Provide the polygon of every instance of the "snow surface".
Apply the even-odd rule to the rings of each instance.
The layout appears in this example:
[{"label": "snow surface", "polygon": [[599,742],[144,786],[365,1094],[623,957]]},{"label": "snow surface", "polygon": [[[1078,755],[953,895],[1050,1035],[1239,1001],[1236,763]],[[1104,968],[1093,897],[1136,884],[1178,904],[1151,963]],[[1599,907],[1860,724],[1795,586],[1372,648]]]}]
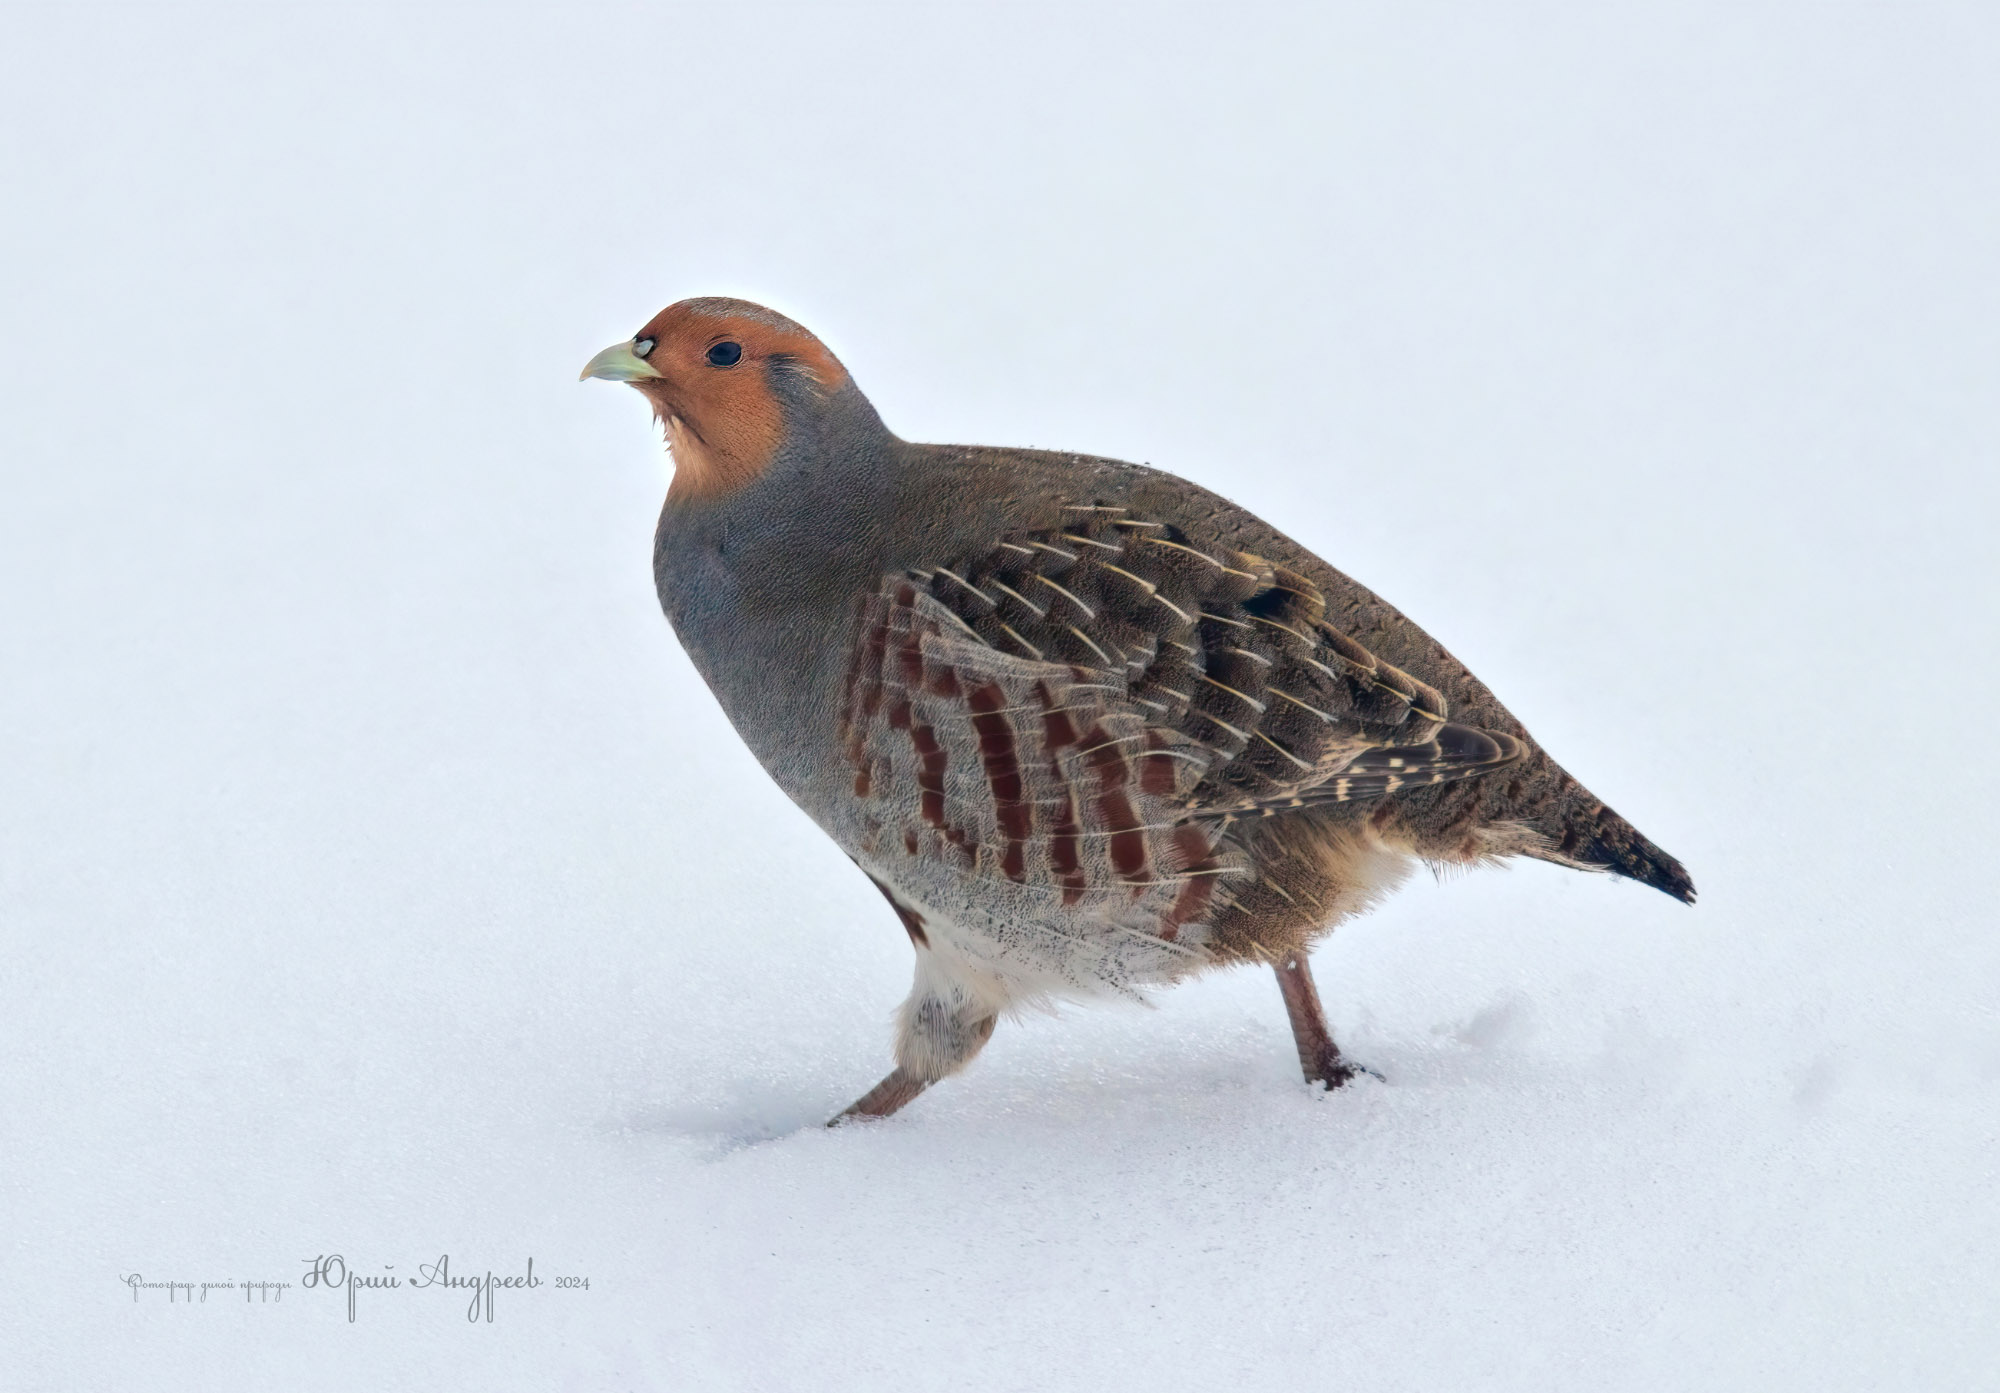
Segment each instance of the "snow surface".
[{"label": "snow surface", "polygon": [[[10,8],[1,56],[0,397],[0,1050],[0,1385],[8,1389],[671,1388],[1983,1389],[2000,1386],[2000,1027],[1994,906],[1995,461],[2000,458],[2000,23],[1992,7],[1092,9],[999,5],[547,10]],[[1270,516],[1430,626],[1582,778],[1693,869],[1701,906],[1544,866],[1417,884],[1322,946],[1314,966],[1343,1039],[1387,1078],[1327,1097],[1299,1084],[1275,985],[1246,970],[1125,1006],[1005,1024],[974,1069],[883,1126],[827,1133],[816,1125],[882,1072],[909,948],[872,889],[770,786],[728,730],[655,610],[647,557],[665,466],[640,402],[574,372],[668,301],[701,292],[765,299],[821,331],[905,436],[1101,450],[1186,472]],[[186,1301],[145,1281],[292,1281],[330,1252],[364,1276],[536,1271],[473,1323],[462,1290],[314,1290]]]}]

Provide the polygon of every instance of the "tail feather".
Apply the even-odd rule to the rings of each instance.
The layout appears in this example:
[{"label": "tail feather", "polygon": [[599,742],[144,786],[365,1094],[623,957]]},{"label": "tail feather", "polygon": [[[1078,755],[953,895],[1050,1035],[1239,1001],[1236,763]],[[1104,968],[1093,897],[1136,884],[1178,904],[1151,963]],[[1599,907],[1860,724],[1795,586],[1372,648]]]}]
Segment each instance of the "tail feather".
[{"label": "tail feather", "polygon": [[1593,801],[1575,809],[1561,822],[1545,851],[1527,853],[1583,869],[1607,870],[1651,886],[1688,905],[1696,901],[1696,889],[1683,864],[1650,841],[1614,811]]}]

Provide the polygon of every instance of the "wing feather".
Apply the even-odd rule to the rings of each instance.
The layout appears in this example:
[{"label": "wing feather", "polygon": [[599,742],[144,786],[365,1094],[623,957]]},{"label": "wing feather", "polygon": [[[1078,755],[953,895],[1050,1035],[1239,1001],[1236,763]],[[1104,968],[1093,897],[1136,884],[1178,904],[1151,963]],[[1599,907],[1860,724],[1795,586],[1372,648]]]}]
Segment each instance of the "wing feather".
[{"label": "wing feather", "polygon": [[1520,760],[1526,748],[1511,736],[1455,723],[1440,692],[1380,658],[1328,620],[1325,598],[1304,575],[1110,504],[1073,507],[1061,528],[998,537],[987,550],[893,577],[862,601],[853,646],[843,732],[877,838],[978,874],[1059,895],[1071,906],[1088,897],[1158,895],[1161,888],[1205,882],[1204,908],[1242,868],[1226,831],[1233,821],[1305,807],[1372,803],[1407,790],[1483,775]]}]

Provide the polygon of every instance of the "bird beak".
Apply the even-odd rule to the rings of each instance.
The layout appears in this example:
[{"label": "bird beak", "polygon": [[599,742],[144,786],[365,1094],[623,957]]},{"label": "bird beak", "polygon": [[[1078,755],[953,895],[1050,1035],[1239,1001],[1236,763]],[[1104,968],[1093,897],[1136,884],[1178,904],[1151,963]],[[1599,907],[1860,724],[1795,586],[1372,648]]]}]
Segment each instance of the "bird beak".
[{"label": "bird beak", "polygon": [[663,375],[635,353],[631,341],[625,341],[608,348],[594,356],[584,367],[579,377],[579,381],[595,378],[624,382],[631,382],[642,379],[659,378]]}]

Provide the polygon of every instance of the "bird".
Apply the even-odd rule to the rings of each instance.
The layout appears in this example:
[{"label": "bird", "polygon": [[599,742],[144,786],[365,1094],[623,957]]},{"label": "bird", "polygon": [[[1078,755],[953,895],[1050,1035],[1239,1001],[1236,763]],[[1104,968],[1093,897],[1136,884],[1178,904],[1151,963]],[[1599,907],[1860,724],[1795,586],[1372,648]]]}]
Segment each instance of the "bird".
[{"label": "bird", "polygon": [[914,986],[896,1014],[893,1068],[828,1125],[889,1116],[976,1058],[1004,1015],[1066,999],[1134,998],[1217,967],[1264,963],[1274,970],[1306,1082],[1334,1090],[1363,1072],[1336,1044],[1307,963],[1312,944],[1390,892],[1416,866],[1478,866],[1523,857],[1631,878],[1692,905],[1689,873],[1557,764],[1476,676],[1411,619],[1271,525],[1202,486],[1152,467],[1069,452],[911,443],[893,435],[840,360],[815,335],[785,315],[743,300],[707,296],[676,302],[586,364],[580,378],[629,383],[651,404],[673,464],[652,552],[658,600],[690,660],[761,767],[875,884],[915,949]]}]

